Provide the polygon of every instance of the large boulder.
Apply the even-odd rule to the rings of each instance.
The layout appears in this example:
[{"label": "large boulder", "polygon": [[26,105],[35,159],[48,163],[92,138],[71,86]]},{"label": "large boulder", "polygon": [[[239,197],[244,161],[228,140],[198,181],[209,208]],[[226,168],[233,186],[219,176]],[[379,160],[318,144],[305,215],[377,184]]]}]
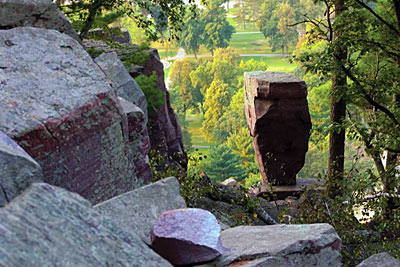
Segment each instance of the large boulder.
[{"label": "large boulder", "polygon": [[[236,263],[231,266],[264,266],[273,267],[286,266],[290,267],[307,266],[322,266],[330,267],[341,266],[341,257],[340,252],[341,240],[335,231],[333,227],[328,224],[280,225],[262,226],[241,226],[225,230],[221,234],[222,244],[229,250],[213,262],[204,266],[220,267]],[[242,265],[238,264],[242,261]]]},{"label": "large boulder", "polygon": [[43,177],[42,170],[38,163],[29,156],[21,147],[5,134],[0,131],[0,203],[0,207],[4,206],[21,193],[28,188],[30,184],[41,181]]},{"label": "large boulder", "polygon": [[388,253],[387,252],[383,252],[383,253],[376,254],[371,256],[356,266],[357,267],[400,267],[400,261],[395,258]]},{"label": "large boulder", "polygon": [[151,227],[161,215],[165,211],[177,209],[186,208],[186,204],[184,200],[179,194],[180,186],[176,178],[170,177],[162,180],[126,193],[101,203],[100,203],[93,207],[104,216],[111,218],[120,225],[123,225],[130,230],[135,232],[141,237],[143,241],[149,245],[151,244],[150,233]]},{"label": "large boulder", "polygon": [[123,111],[116,94],[101,70],[77,41],[70,37],[57,31],[37,28],[24,27],[0,31],[0,112],[0,129],[13,139],[42,166],[45,182],[62,187],[80,194],[94,203],[97,203],[141,186],[144,182],[136,178],[131,149],[128,143],[128,129],[127,118]]},{"label": "large boulder", "polygon": [[151,234],[152,248],[159,254],[170,261],[173,265],[185,265],[203,262],[212,260],[221,255],[225,250],[221,243],[220,236],[221,229],[215,217],[210,212],[200,209],[193,209],[182,209],[166,211],[161,216],[154,224],[151,229]]},{"label": "large boulder", "polygon": [[115,222],[101,215],[91,207],[91,203],[78,195],[57,187],[42,183],[36,183],[5,207],[0,209],[0,266],[125,266],[146,266],[150,267],[159,266],[171,266],[168,262],[155,253],[132,232]]},{"label": "large boulder", "polygon": [[54,29],[62,33],[67,34],[78,41],[80,40],[69,21],[51,0],[0,0],[0,29],[4,30],[19,27],[33,27],[50,29]]},{"label": "large boulder", "polygon": [[304,165],[305,155],[308,149],[308,140],[310,135],[311,123],[308,107],[307,98],[307,87],[304,81],[292,75],[281,72],[268,72],[257,71],[244,73],[245,93],[245,111],[247,122],[253,141],[256,156],[261,174],[264,182],[267,183],[271,182],[277,185],[292,185],[296,184],[296,175]]}]

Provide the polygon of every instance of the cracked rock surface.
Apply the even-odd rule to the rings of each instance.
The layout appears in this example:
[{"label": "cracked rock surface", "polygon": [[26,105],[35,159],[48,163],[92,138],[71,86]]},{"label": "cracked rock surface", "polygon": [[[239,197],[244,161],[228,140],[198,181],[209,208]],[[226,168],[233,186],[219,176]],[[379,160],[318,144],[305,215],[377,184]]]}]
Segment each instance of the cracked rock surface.
[{"label": "cracked rock surface", "polygon": [[75,193],[68,192],[64,189],[42,183],[36,183],[6,206],[0,209],[0,266],[10,267],[17,266],[117,266],[164,267],[171,266],[167,261],[155,253],[132,232],[110,219],[103,216],[91,207],[91,203]]},{"label": "cracked rock surface", "polygon": [[222,244],[230,250],[216,260],[208,265],[202,265],[203,267],[208,266],[224,266],[236,263],[234,266],[267,266],[271,267],[286,266],[290,267],[301,266],[341,266],[341,257],[340,252],[341,240],[335,231],[333,227],[328,224],[315,224],[291,225],[277,224],[279,225],[261,226],[241,226],[227,229],[221,233]]},{"label": "cracked rock surface", "polygon": [[54,30],[28,27],[0,31],[0,107],[0,129],[13,139],[34,159],[41,165],[45,182],[76,192],[94,203],[97,203],[141,186],[144,182],[136,177],[134,163],[130,160],[132,151],[128,143],[128,123],[114,89],[110,85],[104,74],[78,42],[69,36]]}]

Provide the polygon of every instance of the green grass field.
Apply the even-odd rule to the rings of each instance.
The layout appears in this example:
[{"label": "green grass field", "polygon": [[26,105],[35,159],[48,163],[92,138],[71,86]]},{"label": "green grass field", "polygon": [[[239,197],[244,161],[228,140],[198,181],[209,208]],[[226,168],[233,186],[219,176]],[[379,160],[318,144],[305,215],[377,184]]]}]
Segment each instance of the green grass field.
[{"label": "green grass field", "polygon": [[[192,137],[192,145],[197,146],[210,146],[214,144],[212,144],[207,142],[203,136],[201,132],[202,121],[203,117],[202,114],[197,114],[187,113],[186,118],[188,125],[189,132],[191,133]],[[209,149],[208,147],[202,147],[196,148],[195,146],[194,150],[198,150],[196,151],[203,154],[207,154],[207,153]]]},{"label": "green grass field", "polygon": [[149,47],[156,48],[158,51],[161,59],[162,58],[172,57],[176,56],[177,52],[178,52],[179,48],[175,43],[167,42],[164,43],[164,46],[162,43],[158,42],[152,42]]},{"label": "green grass field", "polygon": [[[236,34],[232,35],[230,42],[230,46],[234,48],[239,54],[279,54],[283,52],[280,50],[272,51],[271,47],[269,46],[262,33],[251,33],[247,34]],[[292,53],[294,48],[289,48],[289,53]]]},{"label": "green grass field", "polygon": [[241,60],[247,61],[248,60],[253,59],[256,61],[261,61],[265,62],[268,66],[268,71],[277,71],[286,72],[288,73],[292,71],[297,67],[294,63],[290,63],[288,58],[286,57],[263,57],[255,56],[253,57],[241,57]]}]

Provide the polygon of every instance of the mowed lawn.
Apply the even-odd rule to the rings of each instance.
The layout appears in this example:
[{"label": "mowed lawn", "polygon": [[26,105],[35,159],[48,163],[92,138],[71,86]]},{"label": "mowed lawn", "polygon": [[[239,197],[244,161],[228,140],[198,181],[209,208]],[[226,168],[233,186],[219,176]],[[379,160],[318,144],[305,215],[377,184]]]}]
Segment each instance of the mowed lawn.
[{"label": "mowed lawn", "polygon": [[[282,50],[280,49],[273,52],[271,48],[268,44],[267,40],[265,40],[264,35],[260,32],[258,33],[237,34],[233,34],[230,42],[230,46],[234,48],[237,53],[242,54],[281,54]],[[289,48],[289,53],[293,53],[293,48]]]},{"label": "mowed lawn", "polygon": [[256,61],[261,61],[265,62],[268,66],[268,71],[277,71],[289,73],[293,71],[296,67],[296,64],[292,63],[289,62],[289,58],[287,57],[267,57],[255,56],[253,57],[240,57],[242,61],[243,60],[246,61],[252,59]]},{"label": "mowed lawn", "polygon": [[202,114],[197,114],[187,113],[186,118],[186,119],[188,123],[188,129],[192,136],[192,145],[194,146],[194,150],[198,152],[198,153],[207,154],[209,149],[208,147],[213,145],[212,143],[208,143],[203,136],[201,132],[201,129],[203,117]]}]

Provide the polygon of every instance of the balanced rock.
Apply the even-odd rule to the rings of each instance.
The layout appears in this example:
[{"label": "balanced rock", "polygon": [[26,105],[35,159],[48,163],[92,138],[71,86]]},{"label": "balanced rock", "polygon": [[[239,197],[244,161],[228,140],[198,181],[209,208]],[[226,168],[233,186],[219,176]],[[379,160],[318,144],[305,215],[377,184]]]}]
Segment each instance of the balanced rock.
[{"label": "balanced rock", "polygon": [[71,24],[65,16],[51,0],[0,0],[0,29],[9,29],[17,27],[33,27],[50,29],[54,29],[62,33],[67,34],[78,41],[80,41],[79,37],[74,30]]},{"label": "balanced rock", "polygon": [[[229,249],[228,251],[214,261],[204,266],[223,267],[235,263],[235,266],[263,266],[273,267],[286,266],[290,267],[307,266],[319,266],[330,267],[341,266],[341,257],[340,252],[341,240],[335,231],[333,227],[328,224],[318,224],[288,225],[278,224],[280,225],[260,226],[241,226],[227,229],[221,233],[221,238],[223,246]],[[237,264],[245,260],[242,265]]]},{"label": "balanced rock", "polygon": [[38,163],[29,156],[21,147],[5,134],[0,131],[0,203],[0,207],[4,206],[18,195],[28,188],[30,184],[41,181],[43,177],[42,170]]},{"label": "balanced rock", "polygon": [[26,27],[0,31],[0,129],[13,139],[42,166],[45,182],[62,187],[80,194],[92,202],[97,203],[141,186],[145,181],[136,178],[134,162],[130,160],[132,153],[128,140],[128,123],[115,91],[110,85],[104,74],[78,42],[69,36],[54,30]]},{"label": "balanced rock", "polygon": [[132,232],[111,220],[100,215],[96,210],[91,207],[91,203],[75,193],[68,192],[64,189],[42,183],[36,183],[6,206],[0,209],[0,266],[10,267],[15,266],[146,266],[150,267],[157,266],[171,266],[168,262],[155,253]]},{"label": "balanced rock", "polygon": [[356,266],[357,267],[400,267],[400,261],[395,258],[388,253],[387,252],[383,252],[383,253],[376,254],[371,256]]},{"label": "balanced rock", "polygon": [[101,203],[100,203],[93,207],[104,216],[111,218],[120,225],[123,225],[130,230],[134,231],[137,235],[141,237],[143,241],[149,245],[151,244],[150,233],[151,227],[161,215],[165,211],[176,209],[186,208],[186,203],[179,193],[180,185],[175,177],[170,177],[126,193]]},{"label": "balanced rock", "polygon": [[308,140],[310,135],[311,123],[306,96],[307,96],[307,88],[304,81],[292,75],[280,72],[268,72],[257,71],[244,73],[245,91],[245,112],[250,134],[253,138],[253,143],[259,168],[263,179],[265,183],[272,182],[276,185],[292,185],[296,184],[296,175],[304,165],[305,155],[308,149]]},{"label": "balanced rock", "polygon": [[167,211],[162,214],[160,218],[156,221],[151,230],[151,234],[152,248],[159,254],[170,261],[173,265],[185,265],[208,261],[214,259],[222,254],[225,250],[221,243],[220,236],[221,229],[215,217],[210,212],[200,209],[180,209]]}]

